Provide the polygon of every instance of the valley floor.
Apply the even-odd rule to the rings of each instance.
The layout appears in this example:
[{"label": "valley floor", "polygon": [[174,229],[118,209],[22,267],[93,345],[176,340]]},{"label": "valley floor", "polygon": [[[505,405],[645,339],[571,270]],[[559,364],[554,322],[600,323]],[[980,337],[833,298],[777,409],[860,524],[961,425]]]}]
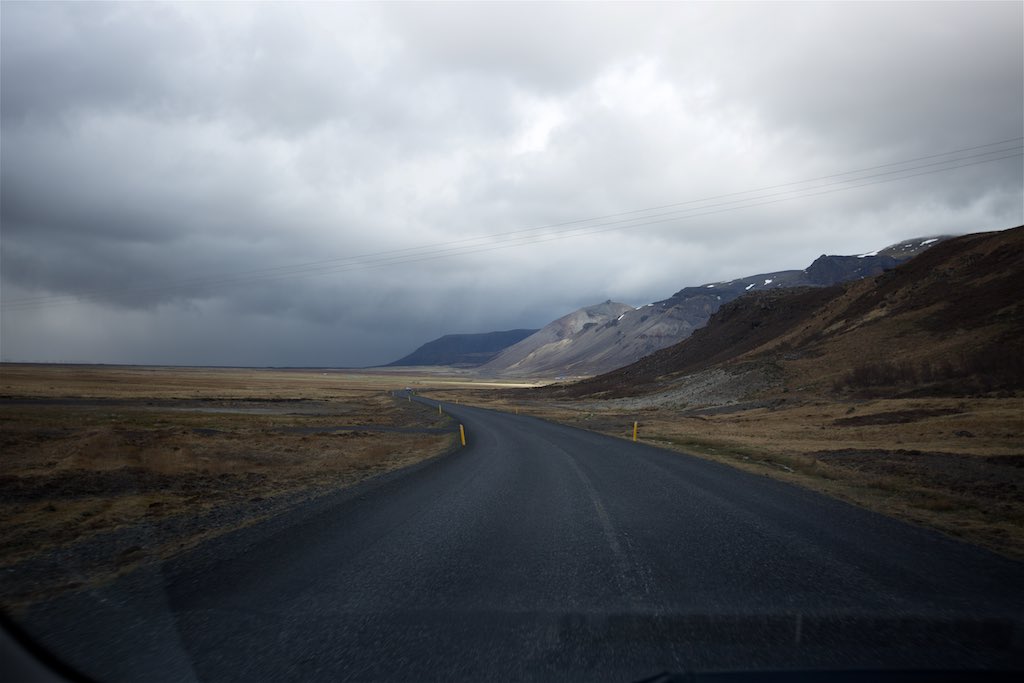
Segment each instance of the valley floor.
[{"label": "valley floor", "polygon": [[523,413],[627,439],[636,421],[640,440],[797,484],[1024,559],[1024,422],[1020,397],[845,400],[790,394],[706,407],[641,401],[544,399],[516,384],[430,370],[344,371],[2,365],[0,371],[0,544],[5,550],[0,565],[5,577],[0,602],[8,610],[62,590],[96,585],[155,559],[165,559],[214,537],[292,509],[295,505],[388,471],[412,465],[454,446],[456,426],[447,416],[391,393],[406,388],[446,403],[461,403]]}]

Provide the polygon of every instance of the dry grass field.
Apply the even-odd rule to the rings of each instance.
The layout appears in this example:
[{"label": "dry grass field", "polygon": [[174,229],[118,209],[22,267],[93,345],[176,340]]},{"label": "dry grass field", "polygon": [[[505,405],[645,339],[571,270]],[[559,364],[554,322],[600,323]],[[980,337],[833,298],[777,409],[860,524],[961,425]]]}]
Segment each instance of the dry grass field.
[{"label": "dry grass field", "polygon": [[762,407],[699,409],[665,406],[628,410],[613,401],[534,399],[526,392],[501,392],[510,385],[437,370],[333,371],[25,365],[0,365],[0,572],[0,605],[11,610],[62,590],[98,584],[154,559],[167,558],[224,533],[280,513],[313,498],[444,452],[455,444],[454,423],[425,406],[392,397],[390,391],[408,386],[437,399],[530,414],[627,439],[636,420],[641,440],[791,482],[1021,558],[1024,554],[1024,410],[1021,398],[833,399],[795,391]]},{"label": "dry grass field", "polygon": [[456,443],[451,419],[416,403],[393,398],[389,392],[421,380],[413,375],[320,371],[25,365],[2,365],[0,371],[0,568],[5,574],[0,600],[8,608],[69,588],[101,582],[154,558],[167,558],[202,541],[287,510],[298,503],[441,453]]},{"label": "dry grass field", "polygon": [[704,410],[657,407],[627,412],[608,400],[532,400],[526,395],[477,390],[427,391],[431,397],[542,417],[623,438],[631,438],[634,420],[639,423],[639,440],[728,464],[735,467],[784,480],[905,520],[930,527],[1012,557],[1024,558],[1024,401],[1017,397],[840,400],[804,395],[762,407],[728,407]]}]

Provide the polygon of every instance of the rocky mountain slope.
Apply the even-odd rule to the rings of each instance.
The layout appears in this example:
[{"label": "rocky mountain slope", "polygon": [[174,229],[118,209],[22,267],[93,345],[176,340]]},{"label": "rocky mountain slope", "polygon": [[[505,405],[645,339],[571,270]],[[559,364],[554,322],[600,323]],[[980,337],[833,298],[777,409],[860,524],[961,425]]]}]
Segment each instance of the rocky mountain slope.
[{"label": "rocky mountain slope", "polygon": [[513,330],[473,334],[456,334],[446,335],[422,345],[408,355],[387,365],[389,366],[426,366],[441,365],[457,367],[475,367],[488,362],[503,350],[538,331],[534,329],[517,329]]},{"label": "rocky mountain slope", "polygon": [[666,299],[638,308],[618,304],[615,315],[593,315],[575,327],[567,326],[564,321],[579,315],[579,311],[562,318],[502,353],[480,368],[482,373],[504,376],[582,376],[598,374],[628,365],[652,353],[681,341],[703,326],[721,306],[747,293],[797,287],[821,287],[877,275],[940,243],[946,237],[927,237],[905,241],[868,254],[853,256],[821,256],[805,269],[766,273],[682,289]]},{"label": "rocky mountain slope", "polygon": [[555,375],[567,374],[579,365],[589,363],[592,354],[601,351],[586,343],[589,332],[614,325],[625,315],[634,310],[630,305],[609,301],[603,303],[579,309],[550,323],[534,334],[506,349],[481,368],[482,373],[510,375],[550,374]]},{"label": "rocky mountain slope", "polygon": [[1019,286],[1024,277],[1024,226],[999,232],[974,234],[950,239],[893,270],[871,278],[825,288],[803,288],[752,293],[723,306],[704,327],[685,340],[618,370],[571,385],[546,389],[551,395],[617,397],[666,392],[713,372],[720,382],[756,372],[764,381],[751,383],[748,399],[768,388],[787,392],[877,394],[889,396],[948,395],[1014,391],[1024,388],[1024,305]]}]

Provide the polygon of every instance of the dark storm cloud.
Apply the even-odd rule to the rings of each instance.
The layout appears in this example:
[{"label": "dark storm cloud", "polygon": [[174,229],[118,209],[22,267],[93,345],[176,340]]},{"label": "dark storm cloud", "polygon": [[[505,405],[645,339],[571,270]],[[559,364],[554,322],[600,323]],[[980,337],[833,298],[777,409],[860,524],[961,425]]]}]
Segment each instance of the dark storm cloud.
[{"label": "dark storm cloud", "polygon": [[[497,249],[482,236],[817,177],[1020,136],[1024,127],[1022,5],[992,4],[309,4],[2,3],[0,27],[3,355],[6,359],[300,365],[384,363],[441,334],[541,325],[573,308],[612,297],[639,305],[689,285],[774,269],[801,267],[819,254],[864,252],[913,235],[997,229],[1023,222],[1021,157],[818,197],[553,241],[542,231],[532,244]],[[464,253],[442,258],[416,248],[440,244]]]}]

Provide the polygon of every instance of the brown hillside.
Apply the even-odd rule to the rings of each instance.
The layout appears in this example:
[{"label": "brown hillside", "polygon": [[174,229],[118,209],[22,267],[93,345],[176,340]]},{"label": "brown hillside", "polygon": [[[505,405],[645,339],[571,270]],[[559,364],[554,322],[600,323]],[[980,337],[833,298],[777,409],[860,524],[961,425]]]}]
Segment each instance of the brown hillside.
[{"label": "brown hillside", "polygon": [[696,330],[691,337],[677,344],[654,353],[624,368],[571,385],[548,390],[563,396],[601,395],[607,397],[619,397],[639,394],[661,388],[674,376],[695,372],[736,358],[773,340],[813,314],[822,304],[836,297],[844,290],[839,286],[824,288],[804,288],[769,290],[761,292],[753,292],[725,305],[712,318],[706,327]]},{"label": "brown hillside", "polygon": [[676,378],[714,366],[725,366],[742,362],[770,362],[781,368],[787,387],[820,392],[883,393],[889,395],[951,395],[1020,389],[1024,382],[1024,307],[1020,294],[1024,271],[1024,226],[1003,231],[968,235],[945,241],[903,265],[880,276],[840,286],[821,289],[780,290],[744,296],[727,305],[689,339],[647,357],[628,367],[572,385],[547,390],[562,396],[626,396],[663,389]]},{"label": "brown hillside", "polygon": [[904,395],[958,395],[1020,389],[1024,383],[1024,304],[1021,297],[1021,280],[1024,275],[1024,226],[1005,231],[968,235],[947,241],[898,268],[876,278],[847,286],[843,294],[823,306],[804,327],[794,328],[754,352],[764,357],[783,349],[796,349],[803,355],[787,363],[787,371],[794,383],[858,392]]}]

